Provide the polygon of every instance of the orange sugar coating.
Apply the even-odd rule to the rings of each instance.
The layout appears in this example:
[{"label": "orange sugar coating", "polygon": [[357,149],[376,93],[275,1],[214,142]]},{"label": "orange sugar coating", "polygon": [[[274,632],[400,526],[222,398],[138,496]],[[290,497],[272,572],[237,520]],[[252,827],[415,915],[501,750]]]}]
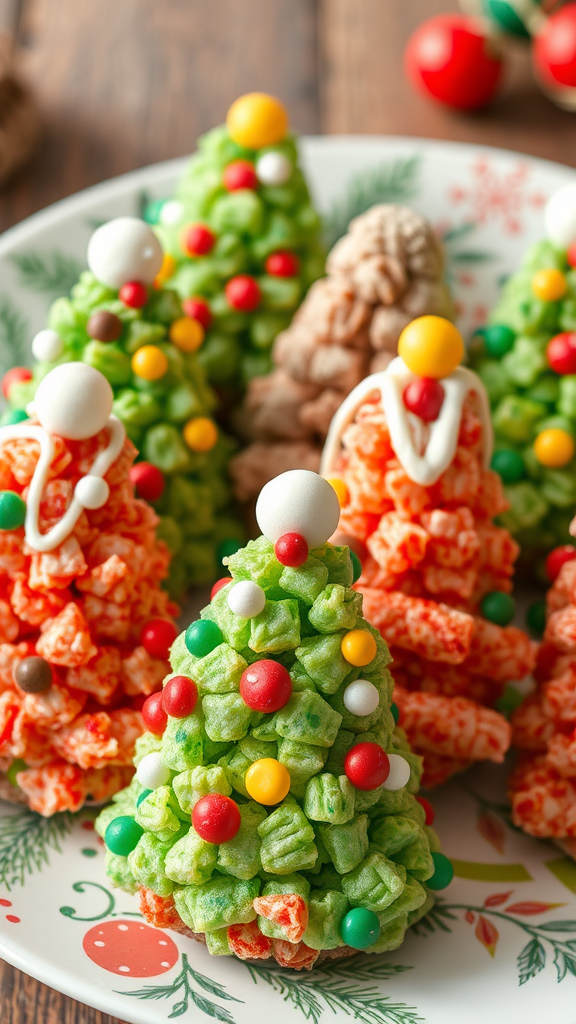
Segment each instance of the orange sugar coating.
[{"label": "orange sugar coating", "polygon": [[429,749],[446,757],[472,761],[481,760],[490,760],[498,763],[502,762],[510,743],[510,726],[503,717],[493,710],[482,707],[465,697],[446,697],[442,695],[422,692],[409,692],[396,685],[394,689],[394,699],[400,710],[402,724],[413,747],[424,751]]},{"label": "orange sugar coating", "polygon": [[435,752],[431,751],[424,751],[413,749],[422,756],[425,752],[423,772],[421,783],[423,788],[428,789],[433,788],[446,782],[452,777],[465,771],[474,763],[469,760],[446,757]]},{"label": "orange sugar coating", "polygon": [[512,808],[512,816],[514,823],[533,836],[557,838],[576,837],[576,780],[561,777],[544,755],[536,755],[522,758],[509,780],[508,785]]},{"label": "orange sugar coating", "polygon": [[161,897],[145,887],[141,887],[138,891],[140,911],[147,922],[155,927],[166,928],[188,935],[192,934],[189,928],[184,924],[175,907],[173,896]]}]

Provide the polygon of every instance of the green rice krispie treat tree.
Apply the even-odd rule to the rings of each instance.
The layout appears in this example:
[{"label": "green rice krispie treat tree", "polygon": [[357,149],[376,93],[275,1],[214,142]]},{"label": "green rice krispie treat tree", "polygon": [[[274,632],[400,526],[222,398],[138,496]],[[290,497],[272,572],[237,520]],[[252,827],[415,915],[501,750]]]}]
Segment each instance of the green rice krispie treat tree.
[{"label": "green rice krispie treat tree", "polygon": [[133,892],[139,888],[142,913],[153,924],[176,928],[205,940],[211,953],[249,959],[274,957],[283,967],[310,968],[320,955],[341,956],[363,949],[373,953],[398,947],[408,926],[421,917],[433,902],[433,891],[450,883],[453,866],[439,851],[437,836],[427,823],[430,806],[416,797],[422,767],[395,721],[388,647],[362,616],[362,597],[351,588],[359,569],[350,550],[327,542],[339,522],[339,503],[331,484],[312,472],[295,470],[281,475],[264,487],[255,510],[263,535],[226,559],[231,575],[214,586],[211,603],[175,642],[171,654],[172,671],[161,692],[148,699],[142,711],[148,731],[138,742],[135,781],[98,817],[97,828],[107,844],[107,874],[116,885]]},{"label": "green rice krispie treat tree", "polygon": [[217,401],[199,364],[197,350],[204,337],[199,321],[184,315],[177,292],[158,287],[166,272],[162,247],[150,226],[135,218],[121,217],[98,228],[90,240],[87,253],[89,270],[82,273],[69,298],[58,298],[51,307],[47,328],[34,337],[32,349],[36,362],[32,373],[18,368],[7,373],[3,388],[12,410],[5,418],[6,423],[21,418],[40,381],[56,364],[81,360],[102,372],[114,389],[113,413],[122,421],[142,460],[134,466],[130,476],[140,497],[150,500],[161,517],[159,532],[173,554],[169,588],[177,596],[190,585],[212,581],[217,573],[217,547],[222,540],[242,535],[229,510],[230,495],[225,470],[233,445],[211,418]]},{"label": "green rice krispie treat tree", "polygon": [[213,384],[230,386],[237,394],[253,376],[266,374],[271,367],[271,346],[276,336],[287,326],[310,284],[325,272],[320,219],[314,208],[299,164],[296,137],[289,131],[287,111],[279,101],[265,94],[253,93],[240,97],[228,111],[227,122],[201,137],[196,152],[177,188],[175,198],[164,203],[150,202],[145,216],[154,223],[173,265],[168,285],[180,294],[186,313],[202,322],[207,335],[198,357]]},{"label": "green rice krispie treat tree", "polygon": [[507,280],[499,301],[473,348],[472,360],[487,389],[491,402],[496,444],[492,466],[502,477],[511,509],[500,518],[526,550],[546,551],[558,544],[572,543],[568,530],[576,500],[576,238],[576,188],[570,184],[550,199],[546,212],[547,239],[529,247],[520,269]]}]

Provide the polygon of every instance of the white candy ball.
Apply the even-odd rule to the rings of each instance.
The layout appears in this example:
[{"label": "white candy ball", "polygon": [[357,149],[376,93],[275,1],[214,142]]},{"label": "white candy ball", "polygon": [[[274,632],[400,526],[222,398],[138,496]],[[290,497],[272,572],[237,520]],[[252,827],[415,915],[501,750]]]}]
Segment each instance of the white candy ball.
[{"label": "white candy ball", "polygon": [[275,151],[269,151],[261,156],[256,162],[255,168],[257,177],[262,184],[269,185],[281,185],[288,181],[292,175],[293,171],[292,165],[290,161],[283,153]]},{"label": "white candy ball", "polygon": [[247,619],[253,618],[261,613],[265,607],[266,599],[265,591],[258,585],[251,581],[239,581],[233,587],[228,596],[228,604],[231,611],[242,618]]},{"label": "white candy ball", "polygon": [[173,199],[175,200],[168,200],[162,205],[159,219],[161,224],[165,226],[172,226],[179,223],[182,219],[184,214],[184,206],[180,201]]},{"label": "white candy ball", "polygon": [[64,348],[64,343],[60,336],[54,330],[48,329],[44,329],[37,333],[32,341],[32,353],[35,359],[40,362],[50,362],[54,361],[61,355]]},{"label": "white candy ball", "polygon": [[366,716],[371,714],[379,707],[380,696],[378,691],[374,684],[367,680],[363,679],[357,679],[346,687],[343,696],[343,702],[346,709],[351,713],[358,716]]},{"label": "white candy ball", "polygon": [[309,470],[290,470],[269,481],[261,491],[256,504],[256,518],[263,535],[273,543],[286,533],[294,532],[304,537],[310,549],[325,543],[338,527],[340,508],[335,490],[324,478]]},{"label": "white candy ball", "polygon": [[390,791],[396,791],[405,787],[410,778],[410,766],[406,759],[399,755],[393,753],[388,755],[390,766],[390,771],[388,776],[382,787]]},{"label": "white candy ball", "polygon": [[576,183],[571,183],[563,186],[551,196],[546,205],[544,216],[547,236],[553,245],[561,249],[567,249],[576,239]]},{"label": "white candy ball", "polygon": [[136,281],[145,284],[152,284],[163,263],[163,252],[161,244],[149,225],[135,217],[119,217],[99,227],[91,237],[88,247],[87,257],[88,265],[97,280],[111,288],[119,289],[127,282]]},{"label": "white candy ball", "polygon": [[136,776],[141,785],[147,789],[153,790],[168,783],[171,777],[170,770],[163,764],[161,753],[157,751],[144,755],[137,768]]},{"label": "white candy ball", "polygon": [[79,480],[75,488],[75,496],[84,508],[92,510],[100,508],[107,502],[110,491],[109,485],[103,478],[91,475],[87,475]]},{"label": "white candy ball", "polygon": [[104,375],[94,368],[84,363],[72,362],[55,367],[42,380],[36,392],[33,409],[41,424],[49,433],[58,435],[65,439],[80,440],[94,436],[107,425],[111,412],[113,400],[112,388]]}]

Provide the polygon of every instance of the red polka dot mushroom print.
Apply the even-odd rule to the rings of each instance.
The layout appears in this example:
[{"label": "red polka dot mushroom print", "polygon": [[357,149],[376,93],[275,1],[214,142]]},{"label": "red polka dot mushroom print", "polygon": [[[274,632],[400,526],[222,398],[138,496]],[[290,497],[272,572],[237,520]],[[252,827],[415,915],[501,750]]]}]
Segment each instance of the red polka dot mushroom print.
[{"label": "red polka dot mushroom print", "polygon": [[179,951],[173,940],[165,933],[136,921],[119,920],[98,923],[84,935],[83,948],[89,958],[100,967],[112,973],[137,978],[153,977],[164,973],[172,968],[178,961]]}]

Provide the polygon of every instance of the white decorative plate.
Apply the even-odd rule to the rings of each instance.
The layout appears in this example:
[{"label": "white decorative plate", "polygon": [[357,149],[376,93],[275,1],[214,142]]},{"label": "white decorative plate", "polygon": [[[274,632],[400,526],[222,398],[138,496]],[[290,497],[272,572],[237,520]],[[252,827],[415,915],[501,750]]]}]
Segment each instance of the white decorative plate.
[{"label": "white decorative plate", "polygon": [[[283,971],[266,961],[250,967],[229,958],[212,958],[201,945],[171,933],[154,930],[141,921],[134,898],[110,891],[103,869],[103,848],[93,830],[93,814],[61,815],[48,820],[0,803],[0,955],[24,971],[79,1000],[134,1024],[158,1024],[181,1016],[183,1022],[211,1018],[236,1024],[254,1024],[272,1016],[277,1024],[360,1022],[364,1024],[543,1024],[576,1024],[576,863],[549,844],[530,840],[509,826],[504,800],[504,772],[484,766],[432,795],[444,851],[455,861],[456,877],[432,913],[396,952],[329,964],[304,975]],[[567,168],[500,150],[414,139],[343,138],[304,139],[304,159],[318,206],[326,216],[333,238],[343,231],[350,217],[377,201],[407,202],[429,217],[446,243],[450,279],[466,334],[482,323],[504,277],[514,270],[527,245],[542,236],[542,207],[551,192],[576,176]],[[146,199],[168,196],[185,162],[177,160],[138,171],[81,193],[33,217],[0,237],[0,373],[15,363],[27,362],[32,334],[43,325],[50,300],[68,290],[83,263],[87,241],[95,224],[120,214],[139,214]]]}]

